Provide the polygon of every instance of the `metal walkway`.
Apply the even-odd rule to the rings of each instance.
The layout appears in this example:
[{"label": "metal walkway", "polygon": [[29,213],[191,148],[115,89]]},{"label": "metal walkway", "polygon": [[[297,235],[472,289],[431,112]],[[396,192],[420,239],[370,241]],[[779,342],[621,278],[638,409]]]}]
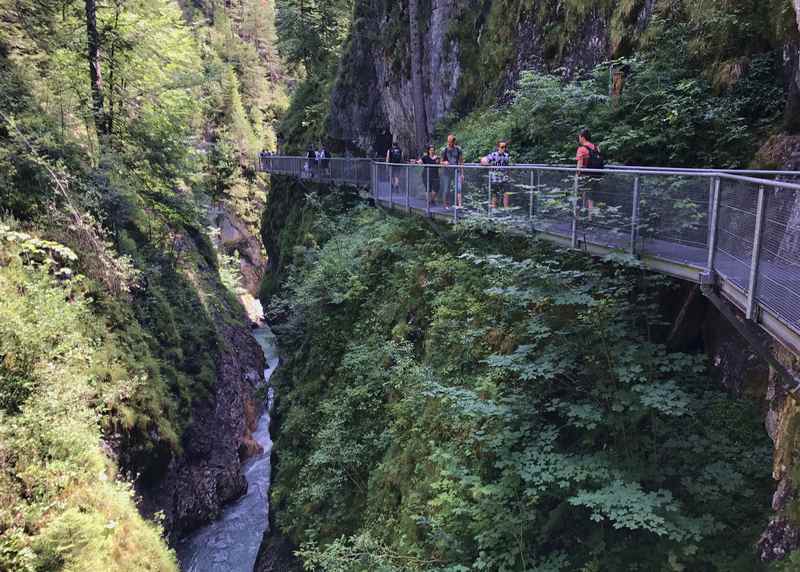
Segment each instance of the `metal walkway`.
[{"label": "metal walkway", "polygon": [[320,182],[355,185],[367,189],[377,204],[455,223],[489,221],[508,225],[567,247],[578,248],[598,256],[623,251],[635,255],[652,270],[714,288],[747,317],[798,356],[800,351],[800,173],[767,171],[726,171],[650,168],[610,167],[602,171],[584,170],[578,175],[574,166],[522,165],[500,169],[467,164],[462,167],[428,167],[413,164],[391,165],[366,159],[332,159],[315,161],[300,157],[266,156],[257,160],[257,170]]}]

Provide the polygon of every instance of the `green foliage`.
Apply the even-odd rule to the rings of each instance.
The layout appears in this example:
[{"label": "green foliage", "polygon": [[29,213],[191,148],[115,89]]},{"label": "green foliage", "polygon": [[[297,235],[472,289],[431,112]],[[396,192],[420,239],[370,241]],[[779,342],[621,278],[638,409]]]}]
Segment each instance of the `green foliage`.
[{"label": "green foliage", "polygon": [[[224,322],[243,319],[241,308],[219,278],[219,261],[205,232],[208,195],[247,213],[252,225],[263,202],[263,186],[242,167],[244,156],[270,142],[269,126],[282,105],[279,68],[273,68],[277,86],[267,85],[263,63],[275,55],[268,27],[251,8],[240,25],[252,36],[244,42],[228,21],[226,42],[204,23],[186,24],[178,5],[170,0],[143,0],[102,5],[97,9],[103,56],[104,98],[109,134],[98,138],[90,112],[83,4],[44,5],[28,2],[0,3],[4,23],[0,30],[0,211],[0,279],[2,319],[0,349],[0,568],[15,570],[174,570],[177,564],[161,538],[161,528],[139,518],[130,488],[115,472],[136,475],[140,493],[157,484],[174,458],[182,454],[181,441],[198,402],[212,397],[222,343],[217,331]],[[220,148],[205,145],[206,135],[219,133]],[[114,467],[107,452],[113,449],[120,467]],[[223,275],[231,266],[223,259]]]},{"label": "green foliage", "polygon": [[[584,126],[588,127],[608,158],[619,163],[708,167],[712,166],[743,167],[754,156],[758,140],[778,118],[782,108],[782,87],[773,79],[778,76],[776,54],[768,54],[754,59],[748,71],[731,90],[715,96],[712,84],[681,64],[677,50],[669,50],[670,54],[657,54],[650,60],[631,60],[624,62],[631,70],[622,97],[613,102],[607,95],[607,67],[599,68],[591,79],[564,84],[559,77],[523,72],[512,103],[505,109],[475,112],[448,129],[459,134],[468,159],[476,159],[492,148],[499,138],[509,139],[517,161],[569,163],[574,162],[578,131]],[[681,42],[671,38],[666,45],[681,46]]]},{"label": "green foliage", "polygon": [[316,144],[326,138],[326,122],[330,107],[330,93],[336,79],[342,51],[349,33],[353,14],[354,0],[279,0],[276,4],[276,22],[278,34],[278,46],[287,63],[295,69],[302,80],[294,89],[289,107],[281,123],[281,132],[287,144],[284,151],[288,153],[302,153],[309,143]]},{"label": "green foliage", "polygon": [[[25,244],[0,242],[0,460],[0,566],[9,571],[110,569],[121,570],[176,570],[174,555],[162,543],[159,526],[143,521],[135,507],[131,487],[115,479],[115,469],[101,449],[100,418],[131,401],[142,381],[135,369],[112,353],[114,336],[92,312],[82,278],[64,279],[61,264],[32,262]],[[64,254],[70,251],[47,242],[46,248]]]},{"label": "green foliage", "polygon": [[291,65],[303,66],[310,75],[337,60],[339,50],[347,37],[353,6],[353,0],[278,0],[276,6],[277,10],[276,19],[278,35],[278,46],[282,54]]},{"label": "green foliage", "polygon": [[[288,357],[274,379],[280,394],[277,480],[271,493],[280,529],[298,543],[307,568],[326,570],[759,570],[751,547],[765,522],[769,489],[769,447],[754,403],[733,400],[709,383],[702,356],[670,353],[646,332],[659,330],[654,292],[670,285],[631,266],[597,265],[584,258],[522,241],[477,237],[464,230],[454,250],[470,252],[456,257],[414,220],[393,220],[376,211],[359,209],[333,218],[311,204],[315,222],[304,227],[316,237],[296,248],[284,296],[271,300],[274,312],[287,318],[275,328]],[[733,418],[739,431],[728,431]]]}]

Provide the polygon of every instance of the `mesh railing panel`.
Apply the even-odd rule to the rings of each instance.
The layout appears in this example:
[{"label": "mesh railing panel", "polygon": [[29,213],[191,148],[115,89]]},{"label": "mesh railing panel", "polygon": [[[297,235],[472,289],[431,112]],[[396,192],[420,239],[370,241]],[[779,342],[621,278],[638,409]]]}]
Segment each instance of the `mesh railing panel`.
[{"label": "mesh railing panel", "polygon": [[800,330],[800,191],[766,187],[764,217],[756,291],[758,301],[784,321],[795,330]]},{"label": "mesh railing panel", "polygon": [[716,271],[745,292],[749,289],[749,279],[753,250],[757,203],[757,191],[751,184],[738,181],[722,180],[720,184],[716,252]]},{"label": "mesh railing panel", "polygon": [[340,158],[318,159],[302,157],[260,156],[253,161],[259,170],[276,174],[290,175],[305,179],[317,180],[321,182],[346,183],[368,187],[371,183],[371,169],[372,161],[368,159],[352,158]]},{"label": "mesh railing panel", "polygon": [[484,169],[468,168],[470,169],[457,170],[451,174],[456,182],[460,181],[461,198],[460,201],[460,215],[462,219],[488,216],[488,194],[489,190],[488,183],[488,172]]},{"label": "mesh railing panel", "polygon": [[491,188],[492,192],[489,201],[489,213],[493,219],[516,228],[528,230],[531,223],[531,200],[535,185],[535,172],[531,170],[510,169],[508,170],[498,170],[490,173]]},{"label": "mesh railing panel", "polygon": [[[719,178],[718,208],[713,270],[748,296],[752,279],[756,285],[752,298],[795,331],[800,333],[800,190],[776,187],[774,181],[696,172],[610,170],[600,176],[587,174],[576,177],[574,170],[544,167],[499,169],[466,167],[427,167],[420,165],[389,165],[364,159],[330,159],[326,162],[297,157],[268,156],[253,161],[260,170],[310,179],[367,186],[381,204],[454,220],[480,217],[526,230],[545,232],[567,239],[611,247],[689,266],[700,272],[707,269],[714,186]],[[759,186],[764,185],[763,223],[755,275],[752,271],[758,214]],[[775,180],[799,182],[800,176],[781,174]]]},{"label": "mesh railing panel", "polygon": [[637,230],[636,251],[641,253],[660,257],[672,261],[686,263],[702,268],[706,265],[708,253],[709,214],[712,179],[705,177],[698,177],[674,175],[640,175],[639,180],[639,210]]},{"label": "mesh railing panel", "polygon": [[537,177],[533,225],[535,229],[557,235],[567,237],[571,236],[573,216],[575,174],[567,171],[547,171],[541,170],[536,172]]},{"label": "mesh railing panel", "polygon": [[391,203],[392,198],[390,176],[390,166],[386,164],[375,164],[375,178],[374,182],[377,186],[377,190],[372,193],[376,198],[376,200],[387,203]]},{"label": "mesh railing panel", "polygon": [[627,173],[606,173],[601,175],[597,174],[582,175],[578,178],[577,229],[578,240],[608,247],[626,249],[630,248],[632,224],[632,210],[635,176]]}]

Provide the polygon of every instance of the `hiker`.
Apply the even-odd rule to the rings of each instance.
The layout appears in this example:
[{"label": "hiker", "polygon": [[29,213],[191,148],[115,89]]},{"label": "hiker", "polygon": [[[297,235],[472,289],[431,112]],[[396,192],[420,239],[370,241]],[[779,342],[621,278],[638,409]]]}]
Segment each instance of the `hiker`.
[{"label": "hiker", "polygon": [[261,171],[268,171],[268,160],[270,156],[270,152],[266,150],[262,150],[259,154],[259,158],[260,168]]},{"label": "hiker", "polygon": [[[577,175],[580,175],[582,169],[604,169],[605,165],[603,156],[600,147],[591,142],[591,136],[588,128],[582,128],[578,137],[579,144],[576,155],[577,167]],[[583,205],[588,211],[590,219],[594,208],[594,202],[591,191],[587,186],[584,186],[583,193]]]},{"label": "hiker", "polygon": [[436,155],[434,146],[430,144],[425,147],[425,152],[418,163],[427,166],[423,171],[423,184],[425,184],[428,190],[428,196],[430,207],[436,206],[437,193],[440,184],[439,179],[439,170],[440,158]]},{"label": "hiker", "polygon": [[489,179],[491,187],[491,198],[490,203],[492,209],[497,209],[498,197],[502,196],[503,208],[510,208],[511,186],[510,177],[506,169],[510,164],[510,156],[508,150],[508,143],[505,141],[498,141],[496,150],[481,159],[481,165],[486,165],[499,168],[489,172]]},{"label": "hiker", "polygon": [[306,156],[307,161],[304,165],[304,170],[307,175],[305,176],[313,176],[316,170],[317,164],[317,154],[314,149],[313,145],[308,145]]},{"label": "hiker", "polygon": [[[461,207],[461,188],[464,177],[464,163],[463,152],[460,146],[457,145],[457,140],[454,134],[449,134],[447,140],[447,144],[442,150],[440,155],[441,159],[441,165],[448,168],[442,169],[440,181],[440,189],[443,199],[445,208],[449,208],[449,197],[451,182],[453,180],[455,189],[456,201],[456,207]],[[451,167],[460,167],[459,171]]]},{"label": "hiker", "polygon": [[390,166],[393,165],[398,165],[403,163],[403,153],[397,141],[393,141],[391,148],[386,152],[386,163],[390,164],[389,171],[390,169],[390,180],[392,192],[393,194],[396,189],[399,193],[400,181],[400,174],[402,171],[402,167]]},{"label": "hiker", "polygon": [[320,145],[320,148],[317,152],[317,159],[318,159],[320,168],[323,174],[330,176],[330,162],[331,156],[330,152],[326,148],[324,143]]}]

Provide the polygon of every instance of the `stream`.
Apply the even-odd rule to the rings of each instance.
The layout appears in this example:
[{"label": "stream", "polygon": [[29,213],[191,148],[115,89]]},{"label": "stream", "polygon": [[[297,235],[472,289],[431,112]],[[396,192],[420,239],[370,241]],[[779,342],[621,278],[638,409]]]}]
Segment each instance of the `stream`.
[{"label": "stream", "polygon": [[[271,473],[270,457],[272,446],[272,440],[269,432],[270,414],[273,402],[273,388],[268,384],[267,403],[253,436],[263,449],[263,453],[246,461],[243,468],[248,485],[247,493],[225,508],[220,518],[197,531],[179,545],[178,554],[182,570],[186,572],[252,572],[264,533],[268,525],[269,501],[269,492]],[[275,338],[269,327],[265,326],[254,331],[253,335],[263,350],[268,368],[264,371],[267,384],[279,361]]]}]

